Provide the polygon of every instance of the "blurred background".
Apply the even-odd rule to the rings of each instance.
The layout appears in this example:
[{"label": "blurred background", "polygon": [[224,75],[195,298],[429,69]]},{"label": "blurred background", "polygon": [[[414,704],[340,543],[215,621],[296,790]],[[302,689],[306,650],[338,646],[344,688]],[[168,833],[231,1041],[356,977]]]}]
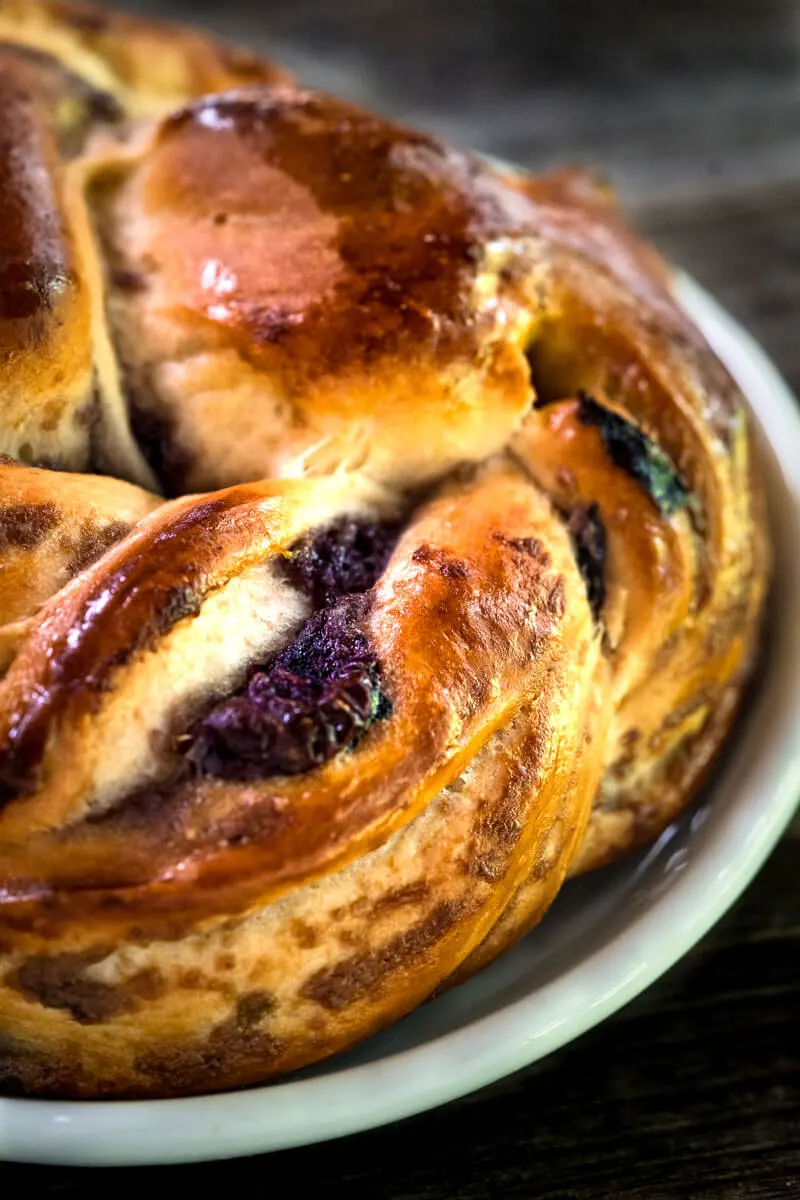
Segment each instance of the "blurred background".
[{"label": "blurred background", "polygon": [[635,221],[671,258],[691,271],[759,335],[796,388],[800,387],[800,337],[796,331],[800,281],[800,0],[469,0],[170,0],[120,0],[120,6],[203,25],[286,63],[309,85],[332,91],[460,143],[537,169],[575,161],[597,165],[610,177]]}]

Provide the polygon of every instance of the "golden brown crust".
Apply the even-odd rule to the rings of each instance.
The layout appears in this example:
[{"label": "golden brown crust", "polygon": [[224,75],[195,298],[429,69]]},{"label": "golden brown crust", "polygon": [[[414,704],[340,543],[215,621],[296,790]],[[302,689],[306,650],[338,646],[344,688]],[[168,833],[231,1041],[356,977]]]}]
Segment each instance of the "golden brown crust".
[{"label": "golden brown crust", "polygon": [[96,353],[104,314],[92,301],[91,248],[87,243],[88,227],[71,202],[66,166],[88,144],[111,135],[127,139],[140,117],[164,113],[195,96],[239,85],[286,80],[283,72],[249,55],[224,48],[199,34],[111,13],[95,5],[26,0],[1,0],[0,5],[0,247],[0,358],[4,364],[0,450],[33,465],[83,471],[97,465],[149,485],[154,482],[135,446],[125,445],[124,422],[104,393],[101,361]]},{"label": "golden brown crust", "polygon": [[501,447],[530,400],[523,344],[532,316],[503,284],[502,266],[515,250],[502,251],[498,240],[513,228],[519,200],[473,159],[340,101],[292,88],[206,97],[169,118],[133,154],[98,154],[89,167],[88,193],[110,271],[109,311],[135,425],[168,494],[207,489],[262,475],[319,473],[343,466],[403,486],[434,478],[463,460],[482,459]]},{"label": "golden brown crust", "polygon": [[145,514],[161,504],[161,499],[128,484],[106,477],[60,473],[30,468],[0,458],[0,553],[3,557],[0,572],[0,672],[6,669],[28,628],[28,623],[44,603],[130,531]]},{"label": "golden brown crust", "polygon": [[[750,457],[748,420],[735,385],[665,290],[646,308],[629,287],[626,260],[610,253],[601,276],[588,255],[565,254],[556,243],[557,269],[551,307],[559,319],[541,332],[531,354],[545,404],[527,417],[512,441],[515,454],[562,511],[596,504],[606,533],[607,597],[603,614],[613,676],[612,694],[616,712],[609,734],[606,774],[588,838],[572,867],[577,872],[608,862],[623,849],[649,840],[668,824],[695,790],[726,733],[756,653],[768,570],[762,494]],[[655,440],[666,451],[689,492],[681,511],[663,511],[636,479],[610,459],[601,429],[581,420],[581,393],[588,394]],[[625,235],[612,226],[606,231],[607,250],[616,247]],[[661,282],[653,276],[642,288]]]},{"label": "golden brown crust", "polygon": [[[291,86],[280,71],[193,34],[71,3],[0,3],[0,351],[0,1090],[83,1097],[176,1095],[253,1083],[332,1055],[482,967],[539,920],[567,875],[596,867],[658,834],[689,801],[725,738],[754,662],[770,558],[742,396],[673,298],[665,264],[626,228],[609,192],[573,170],[533,180],[486,164],[345,103]],[[209,729],[234,731],[211,755],[202,739]],[[269,757],[284,735],[300,757]]]},{"label": "golden brown crust", "polygon": [[56,59],[98,89],[113,96],[124,111],[136,117],[163,113],[193,97],[241,85],[278,83],[289,79],[287,72],[239,47],[228,47],[214,39],[174,23],[146,19],[111,11],[102,5],[75,0],[0,0],[0,41],[33,49]]},{"label": "golden brown crust", "polygon": [[76,469],[86,468],[92,420],[92,365],[89,301],[81,276],[73,238],[65,221],[59,173],[59,107],[76,94],[69,79],[45,62],[28,59],[0,46],[0,104],[3,114],[0,136],[0,348],[3,364],[3,422],[0,449],[29,461],[59,460]]},{"label": "golden brown crust", "polygon": [[[146,719],[151,735],[161,714],[143,709],[143,679],[153,705],[171,655],[197,656],[226,612],[224,593],[272,561],[305,521],[317,522],[325,510],[381,513],[382,495],[352,479],[250,486],[157,510],[45,608],[9,671],[3,697],[4,769],[32,767],[31,790],[19,790],[0,812],[0,861],[10,933],[3,995],[18,1031],[34,1023],[54,1069],[68,1052],[92,1063],[90,1085],[73,1076],[68,1092],[161,1093],[170,1077],[173,1091],[240,1083],[301,1065],[381,1025],[415,1005],[479,943],[518,882],[535,870],[541,882],[530,904],[543,911],[567,868],[569,851],[584,828],[600,765],[601,738],[586,744],[588,767],[577,786],[569,753],[578,702],[587,736],[599,717],[592,704],[599,646],[566,534],[544,499],[515,467],[500,463],[470,481],[448,487],[412,515],[376,591],[368,627],[393,705],[392,717],[375,725],[354,749],[316,770],[312,789],[306,776],[237,784],[202,778],[158,789],[155,805],[117,791],[95,746],[108,744],[110,725]],[[269,997],[258,1010],[269,1028],[246,1062],[231,1049],[205,1068],[184,1066],[187,1056],[211,1053],[250,996]],[[165,601],[158,552],[178,540],[188,524],[207,535],[191,544],[193,568],[173,553],[179,579],[198,579],[195,615],[184,618]],[[224,952],[231,961],[222,991],[214,986],[215,963]],[[59,769],[65,754],[82,763],[82,777]],[[157,771],[170,755],[147,737]],[[152,585],[137,574],[139,555],[149,560]],[[148,633],[133,644],[126,620]],[[90,722],[82,719],[88,691],[94,695]],[[107,1050],[100,1054],[92,1031],[99,1025]],[[24,1056],[14,1066],[27,1087]],[[166,607],[175,622],[158,621]]]},{"label": "golden brown crust", "polygon": [[[136,688],[137,711],[143,704],[143,681],[156,690],[169,652],[195,656],[211,633],[197,617],[213,620],[211,605],[224,609],[225,595],[284,551],[325,499],[340,512],[358,512],[356,481],[253,485],[159,509],[43,612],[7,674],[0,703],[0,744],[4,777],[18,779],[21,794],[0,812],[0,835],[11,852],[22,838],[27,868],[48,873],[16,880],[23,897],[46,886],[81,886],[69,904],[92,914],[98,902],[88,885],[141,889],[125,903],[187,913],[256,888],[261,901],[352,858],[408,821],[455,775],[540,682],[548,661],[542,650],[564,619],[564,572],[572,563],[564,533],[559,558],[536,533],[551,522],[547,507],[514,468],[498,468],[474,484],[463,486],[421,508],[404,534],[376,590],[368,630],[393,703],[392,719],[375,725],[352,758],[338,757],[315,771],[313,791],[304,776],[267,780],[265,785],[190,779],[159,792],[155,806],[138,793],[129,773],[121,776],[129,797],[112,788],[113,806],[100,823],[96,818],[108,802],[78,770],[66,777],[61,766],[66,755],[88,765],[108,743],[108,722],[125,720],[126,690]],[[64,857],[46,831],[66,820],[73,828],[74,852]],[[270,826],[268,840],[249,837],[266,818]],[[287,584],[277,598],[283,610],[292,602]],[[160,775],[171,759],[163,752],[154,764]],[[95,820],[84,828],[74,824],[89,811]],[[468,507],[473,515],[454,526],[454,517]],[[38,845],[30,836],[32,826],[46,834]],[[174,862],[182,862],[181,877],[171,879]],[[573,567],[574,589],[579,599],[582,585]],[[582,636],[593,637],[587,618]],[[207,667],[205,688],[214,685]]]}]

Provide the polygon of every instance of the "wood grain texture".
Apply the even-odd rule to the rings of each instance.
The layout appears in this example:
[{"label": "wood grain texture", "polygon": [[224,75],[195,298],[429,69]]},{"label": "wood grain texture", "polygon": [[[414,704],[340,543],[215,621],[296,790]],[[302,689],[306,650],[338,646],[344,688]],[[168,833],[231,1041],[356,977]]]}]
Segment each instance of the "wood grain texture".
[{"label": "wood grain texture", "polygon": [[[580,159],[601,165],[611,177],[640,227],[750,327],[796,388],[800,390],[800,3],[789,0],[662,0],[646,5],[637,0],[402,0],[213,1],[128,2],[132,8],[203,23],[284,59],[306,80],[471,145],[537,168]],[[134,1179],[157,1196],[177,1187],[249,1200],[269,1194],[276,1179],[290,1179],[293,1194],[393,1200],[680,1200],[765,1200],[800,1197],[800,894],[797,878],[798,823],[737,907],[684,961],[622,1013],[543,1063],[465,1100],[395,1126],[313,1149],[226,1164],[141,1170]],[[0,1169],[2,1193],[87,1199],[121,1186],[122,1174],[8,1166]]]}]

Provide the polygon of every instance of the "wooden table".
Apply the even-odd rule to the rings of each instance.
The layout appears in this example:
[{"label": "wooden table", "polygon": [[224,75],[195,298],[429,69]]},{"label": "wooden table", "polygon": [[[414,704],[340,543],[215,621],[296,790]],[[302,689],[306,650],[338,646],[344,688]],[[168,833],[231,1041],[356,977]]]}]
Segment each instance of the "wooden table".
[{"label": "wooden table", "polygon": [[[783,0],[673,0],[666,2],[565,0],[289,0],[151,3],[129,6],[204,23],[283,59],[309,81],[460,141],[537,168],[578,159],[599,164],[611,175],[638,224],[752,329],[800,391],[800,3]],[[463,1101],[396,1126],[327,1145],[234,1163],[140,1171],[133,1185],[155,1199],[178,1187],[197,1197],[220,1195],[245,1200],[272,1195],[372,1197],[382,1200],[653,1200],[800,1197],[800,827],[794,827],[735,910],[677,967],[623,1012],[545,1062]],[[0,1175],[3,1196],[99,1197],[126,1185],[114,1174],[7,1166]]]}]

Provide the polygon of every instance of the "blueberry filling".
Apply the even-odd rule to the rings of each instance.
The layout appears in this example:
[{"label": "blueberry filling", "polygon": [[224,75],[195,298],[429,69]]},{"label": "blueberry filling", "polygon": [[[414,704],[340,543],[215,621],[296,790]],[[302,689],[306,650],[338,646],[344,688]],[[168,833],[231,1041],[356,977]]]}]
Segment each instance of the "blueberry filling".
[{"label": "blueberry filling", "polygon": [[318,767],[346,748],[352,748],[375,720],[387,715],[392,709],[382,690],[379,667],[363,629],[373,599],[370,590],[384,569],[400,527],[387,524],[361,524],[344,518],[293,548],[284,568],[292,581],[310,596],[317,609],[293,642],[253,672],[242,692],[215,705],[195,726],[188,758],[201,773],[231,780],[261,779],[276,774],[297,775]]},{"label": "blueberry filling", "polygon": [[666,454],[652,439],[618,414],[601,406],[588,393],[580,393],[578,415],[584,425],[598,426],[608,455],[614,463],[634,478],[647,490],[662,514],[670,515],[685,507],[689,498],[689,491],[682,482]]},{"label": "blueberry filling", "polygon": [[589,603],[594,619],[598,619],[606,598],[605,564],[606,560],[606,532],[596,503],[586,508],[577,508],[566,514],[567,528],[572,540],[578,567],[585,584]]}]

